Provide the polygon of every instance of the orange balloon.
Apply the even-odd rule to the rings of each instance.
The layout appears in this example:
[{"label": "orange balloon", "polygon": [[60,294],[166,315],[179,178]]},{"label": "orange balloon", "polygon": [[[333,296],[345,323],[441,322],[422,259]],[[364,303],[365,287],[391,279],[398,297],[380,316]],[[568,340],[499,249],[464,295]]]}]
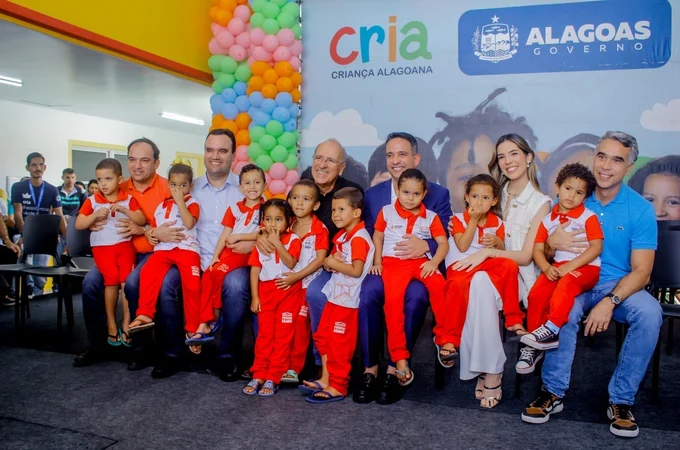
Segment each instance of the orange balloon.
[{"label": "orange balloon", "polygon": [[274,99],[278,93],[278,91],[275,85],[271,84],[265,84],[262,89],[262,93],[265,98]]},{"label": "orange balloon", "polygon": [[238,5],[236,1],[237,0],[221,0],[220,3],[221,7],[230,11],[231,12],[233,12],[236,7]]},{"label": "orange balloon", "polygon": [[293,99],[293,102],[296,103],[300,102],[301,98],[301,93],[299,89],[293,89],[290,93]]},{"label": "orange balloon", "polygon": [[276,71],[276,70],[270,68],[270,69],[266,70],[262,76],[263,80],[264,80],[265,84],[275,84],[279,77]]},{"label": "orange balloon", "polygon": [[265,73],[264,72],[271,68],[268,63],[261,61],[257,61],[252,63],[251,70],[252,75],[261,76]]},{"label": "orange balloon", "polygon": [[292,73],[290,77],[292,81],[294,86],[297,87],[301,85],[302,81],[302,75],[298,72],[296,71]]},{"label": "orange balloon", "polygon": [[254,76],[252,77],[251,77],[248,83],[248,87],[252,89],[253,90],[257,91],[261,90],[265,83],[265,82],[261,76]]},{"label": "orange balloon", "polygon": [[237,146],[244,145],[250,145],[251,141],[250,139],[249,132],[247,129],[242,129],[236,133],[236,140]]},{"label": "orange balloon", "polygon": [[215,18],[215,22],[222,26],[227,26],[229,22],[233,19],[233,13],[225,9],[220,9],[217,13]]},{"label": "orange balloon", "polygon": [[212,117],[212,125],[214,126],[218,126],[223,122],[226,120],[223,116],[222,114],[218,114]]},{"label": "orange balloon", "polygon": [[275,64],[274,68],[277,73],[280,77],[290,77],[293,72],[293,68],[291,64],[289,62],[285,61],[280,61]]},{"label": "orange balloon", "polygon": [[273,195],[268,188],[267,188],[263,194],[266,199],[269,199],[273,197]]},{"label": "orange balloon", "polygon": [[223,129],[227,129],[231,131],[236,135],[237,134],[239,130],[235,122],[231,120],[227,120],[223,122],[222,121],[221,128]]},{"label": "orange balloon", "polygon": [[240,130],[247,130],[250,123],[251,123],[251,119],[248,113],[242,112],[244,113],[240,113],[236,116],[235,121],[236,125],[238,126]]},{"label": "orange balloon", "polygon": [[248,0],[237,0],[237,4],[240,5],[248,5]]},{"label": "orange balloon", "polygon": [[254,92],[252,88],[248,87],[246,91],[246,93],[248,96]]},{"label": "orange balloon", "polygon": [[280,193],[282,194],[277,194],[272,197],[273,198],[284,200],[286,200],[287,197],[285,193]]},{"label": "orange balloon", "polygon": [[212,5],[217,6],[219,6],[221,1],[222,0],[211,0]]},{"label": "orange balloon", "polygon": [[289,77],[281,77],[276,83],[276,88],[277,88],[279,92],[289,92],[294,89],[293,83]]},{"label": "orange balloon", "polygon": [[217,15],[220,9],[218,6],[214,6],[210,8],[210,10],[209,15],[212,21],[215,22],[217,21]]}]

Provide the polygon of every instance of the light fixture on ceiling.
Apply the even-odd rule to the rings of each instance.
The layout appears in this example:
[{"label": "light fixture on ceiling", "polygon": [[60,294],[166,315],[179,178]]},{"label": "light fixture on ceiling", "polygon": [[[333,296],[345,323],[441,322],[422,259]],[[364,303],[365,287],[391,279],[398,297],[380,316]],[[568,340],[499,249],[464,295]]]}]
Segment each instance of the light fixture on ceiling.
[{"label": "light fixture on ceiling", "polygon": [[17,87],[22,87],[24,82],[20,79],[0,75],[0,83],[9,85]]},{"label": "light fixture on ceiling", "polygon": [[168,112],[162,112],[161,115],[162,118],[179,121],[202,126],[206,124],[203,120],[177,114]]}]

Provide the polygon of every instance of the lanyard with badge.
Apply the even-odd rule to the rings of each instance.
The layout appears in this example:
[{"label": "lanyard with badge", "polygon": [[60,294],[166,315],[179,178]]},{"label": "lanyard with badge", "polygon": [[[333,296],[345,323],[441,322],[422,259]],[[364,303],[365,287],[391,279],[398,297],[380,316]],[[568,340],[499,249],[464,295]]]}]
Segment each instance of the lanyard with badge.
[{"label": "lanyard with badge", "polygon": [[29,182],[29,186],[31,197],[36,208],[36,214],[39,214],[40,210],[40,205],[42,202],[44,192],[45,188],[45,182],[42,183],[37,203],[36,200],[35,191],[33,185]]}]

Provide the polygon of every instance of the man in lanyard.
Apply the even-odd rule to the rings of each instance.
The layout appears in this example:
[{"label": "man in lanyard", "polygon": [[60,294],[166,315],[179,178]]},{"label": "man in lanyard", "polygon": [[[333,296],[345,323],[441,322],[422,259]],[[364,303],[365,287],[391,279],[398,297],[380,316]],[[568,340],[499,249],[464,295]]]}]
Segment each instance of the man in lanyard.
[{"label": "man in lanyard", "polygon": [[[63,213],[67,224],[71,216],[76,216],[80,208],[87,198],[86,193],[76,185],[76,174],[73,168],[67,168],[62,171],[63,184],[59,189]],[[61,255],[64,251],[66,247],[66,240],[63,235],[59,243],[58,252]]]},{"label": "man in lanyard", "polygon": [[[28,155],[26,169],[31,174],[28,180],[15,183],[12,187],[11,199],[14,207],[14,215],[17,232],[23,233],[24,217],[32,215],[45,215],[54,214],[62,217],[60,232],[61,236],[66,236],[66,225],[63,219],[62,207],[59,193],[56,187],[43,180],[43,174],[47,168],[44,157],[39,153],[35,152]],[[33,295],[42,295],[46,279],[39,277],[29,277],[29,283],[33,288]],[[48,255],[33,255],[32,264],[39,266],[48,266]]]}]

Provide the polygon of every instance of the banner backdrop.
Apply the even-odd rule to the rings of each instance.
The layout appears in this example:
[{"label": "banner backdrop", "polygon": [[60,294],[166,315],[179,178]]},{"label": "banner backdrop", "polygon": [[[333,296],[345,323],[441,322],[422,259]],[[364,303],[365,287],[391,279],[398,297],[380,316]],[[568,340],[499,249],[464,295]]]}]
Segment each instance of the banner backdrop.
[{"label": "banner backdrop", "polygon": [[659,218],[680,219],[680,24],[680,0],[610,0],[583,2],[561,1],[549,4],[528,0],[501,1],[399,0],[346,0],[341,2],[308,1],[303,4],[304,71],[306,75],[302,116],[302,168],[310,166],[314,147],[327,138],[337,138],[346,148],[350,157],[344,175],[366,187],[386,179],[384,148],[379,148],[388,132],[405,130],[419,137],[420,167],[428,178],[450,188],[453,211],[462,211],[464,182],[474,174],[486,172],[496,139],[512,131],[525,137],[540,156],[541,189],[553,196],[555,175],[564,164],[579,161],[592,167],[593,151],[599,137],[607,130],[623,130],[637,137],[641,155],[635,168],[640,172],[628,182],[656,204]]}]

